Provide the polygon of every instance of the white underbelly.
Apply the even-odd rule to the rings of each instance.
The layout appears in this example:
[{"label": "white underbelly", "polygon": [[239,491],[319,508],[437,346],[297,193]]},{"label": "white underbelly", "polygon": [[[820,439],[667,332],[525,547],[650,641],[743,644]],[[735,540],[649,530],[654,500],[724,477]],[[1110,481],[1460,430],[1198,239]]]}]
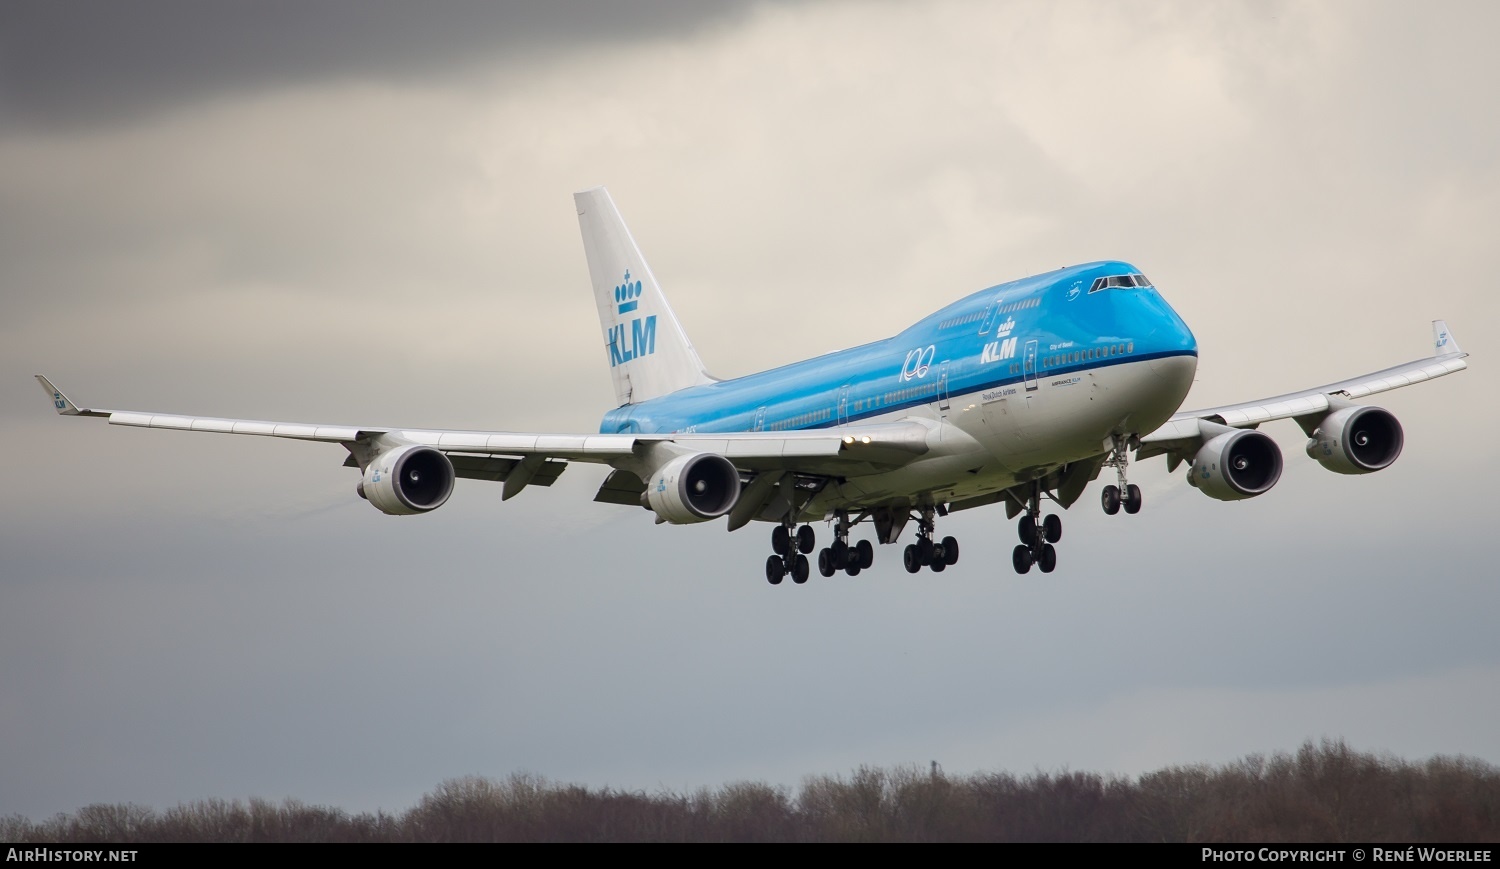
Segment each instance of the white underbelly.
[{"label": "white underbelly", "polygon": [[815,513],[847,506],[901,500],[955,501],[992,493],[1034,478],[1058,466],[1100,455],[1112,433],[1144,434],[1156,429],[1180,407],[1196,372],[1196,358],[1185,356],[1157,360],[1122,363],[1058,376],[1040,375],[1032,391],[1019,384],[953,397],[945,411],[935,403],[893,414],[887,419],[922,418],[937,422],[927,455],[897,470],[849,478],[826,488],[808,507]]}]

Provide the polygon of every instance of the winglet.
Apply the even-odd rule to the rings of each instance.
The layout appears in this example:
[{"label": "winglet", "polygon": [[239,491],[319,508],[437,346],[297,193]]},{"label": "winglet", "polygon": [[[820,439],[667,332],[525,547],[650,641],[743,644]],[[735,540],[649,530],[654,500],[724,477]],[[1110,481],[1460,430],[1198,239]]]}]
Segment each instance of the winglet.
[{"label": "winglet", "polygon": [[1433,320],[1433,327],[1435,350],[1435,355],[1441,356],[1446,355],[1465,355],[1448,326],[1444,320]]},{"label": "winglet", "polygon": [[58,414],[70,416],[82,415],[89,416],[108,416],[108,412],[100,412],[78,407],[43,375],[36,375],[36,378],[51,398]]}]

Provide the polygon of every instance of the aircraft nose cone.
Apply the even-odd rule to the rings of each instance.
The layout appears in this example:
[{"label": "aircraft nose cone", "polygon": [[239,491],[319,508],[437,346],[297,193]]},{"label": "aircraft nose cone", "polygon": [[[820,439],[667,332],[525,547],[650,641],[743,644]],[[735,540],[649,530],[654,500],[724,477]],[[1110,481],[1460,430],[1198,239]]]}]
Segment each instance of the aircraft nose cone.
[{"label": "aircraft nose cone", "polygon": [[1149,365],[1155,376],[1166,384],[1184,399],[1191,386],[1196,373],[1197,357],[1188,355],[1179,355],[1150,360]]}]

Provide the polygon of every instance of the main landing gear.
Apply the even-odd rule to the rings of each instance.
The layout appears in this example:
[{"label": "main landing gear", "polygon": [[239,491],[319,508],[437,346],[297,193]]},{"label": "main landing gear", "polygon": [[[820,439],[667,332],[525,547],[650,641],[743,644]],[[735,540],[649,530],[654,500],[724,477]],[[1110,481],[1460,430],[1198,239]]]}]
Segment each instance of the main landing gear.
[{"label": "main landing gear", "polygon": [[927,566],[934,572],[941,572],[958,561],[959,549],[957,540],[953,536],[944,537],[940,543],[934,543],[935,524],[934,519],[935,508],[929,505],[922,508],[918,525],[918,538],[916,542],[907,546],[903,554],[903,565],[908,572],[914,574],[920,571],[922,567]]},{"label": "main landing gear", "polygon": [[[777,586],[789,575],[798,585],[807,582],[811,573],[808,556],[815,547],[815,532],[810,525],[797,526],[790,513],[772,532],[772,546],[775,553],[766,559],[766,576],[769,583]],[[835,518],[833,542],[817,554],[818,573],[829,578],[841,570],[852,578],[873,565],[874,547],[869,539],[851,543],[849,537],[852,526],[866,520],[870,514],[862,514],[852,522],[846,511],[839,511]],[[930,505],[921,508],[918,514],[918,540],[905,548],[903,562],[907,571],[914,574],[926,566],[934,572],[941,572],[958,561],[959,543],[950,535],[937,542],[934,535],[935,515],[947,515],[943,507]],[[885,540],[891,528],[881,527],[878,515],[875,522]]]},{"label": "main landing gear", "polygon": [[1101,494],[1101,504],[1105,514],[1116,515],[1122,506],[1127,514],[1136,514],[1143,506],[1143,496],[1139,487],[1127,482],[1128,455],[1129,441],[1125,436],[1116,434],[1112,436],[1112,450],[1105,462],[1106,466],[1115,468],[1119,485],[1106,485]]},{"label": "main landing gear", "polygon": [[811,526],[804,525],[797,529],[790,515],[772,531],[772,547],[775,554],[769,556],[766,562],[766,576],[769,583],[777,585],[789,574],[797,585],[806,583],[810,575],[810,564],[806,554],[811,552],[815,546],[815,534]]},{"label": "main landing gear", "polygon": [[[836,540],[818,553],[818,570],[823,577],[832,577],[838,570],[843,570],[851,577],[856,576],[863,570],[872,567],[874,554],[873,545],[867,540],[862,540],[852,546],[848,539],[851,526],[846,512],[840,511],[837,515],[834,531]],[[810,526],[804,526],[805,530],[811,531]]]},{"label": "main landing gear", "polygon": [[1021,543],[1013,549],[1013,567],[1018,574],[1027,574],[1034,564],[1044,573],[1055,571],[1057,557],[1054,545],[1061,539],[1062,525],[1060,518],[1056,513],[1041,517],[1041,482],[1032,482],[1026,513],[1019,521],[1018,530]]},{"label": "main landing gear", "polygon": [[[808,556],[816,547],[816,534],[809,524],[798,528],[789,516],[772,531],[772,546],[775,554],[768,557],[766,564],[767,581],[774,585],[780,584],[785,576],[790,575],[796,584],[806,583],[811,573]],[[849,542],[849,533],[853,523],[849,521],[847,513],[840,511],[837,515],[834,543],[820,551],[817,560],[819,573],[826,578],[841,570],[853,577],[873,565],[874,549],[870,541],[862,540],[855,544]]]}]

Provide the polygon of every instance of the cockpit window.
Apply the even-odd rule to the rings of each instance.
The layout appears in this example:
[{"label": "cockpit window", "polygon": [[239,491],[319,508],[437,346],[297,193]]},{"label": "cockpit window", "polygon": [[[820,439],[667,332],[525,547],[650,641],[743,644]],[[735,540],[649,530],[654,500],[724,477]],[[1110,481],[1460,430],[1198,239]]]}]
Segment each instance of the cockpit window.
[{"label": "cockpit window", "polygon": [[1124,288],[1148,288],[1153,286],[1149,280],[1142,274],[1135,274],[1131,275],[1118,275],[1096,278],[1088,292],[1092,293],[1107,289]]}]

